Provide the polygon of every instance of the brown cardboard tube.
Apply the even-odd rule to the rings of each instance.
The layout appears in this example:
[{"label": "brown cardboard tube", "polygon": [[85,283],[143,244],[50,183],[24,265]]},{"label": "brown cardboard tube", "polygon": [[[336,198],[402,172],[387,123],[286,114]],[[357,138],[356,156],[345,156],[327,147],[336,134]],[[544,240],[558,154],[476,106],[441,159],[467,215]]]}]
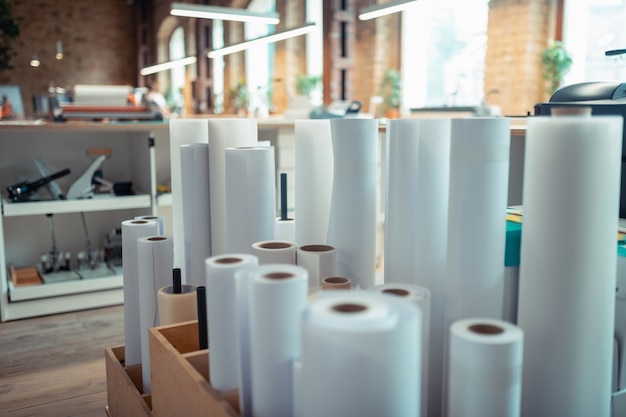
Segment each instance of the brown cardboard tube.
[{"label": "brown cardboard tube", "polygon": [[174,293],[173,286],[167,286],[159,289],[157,301],[158,303],[159,323],[161,326],[189,321],[197,319],[196,287],[191,285],[182,285],[182,293]]}]

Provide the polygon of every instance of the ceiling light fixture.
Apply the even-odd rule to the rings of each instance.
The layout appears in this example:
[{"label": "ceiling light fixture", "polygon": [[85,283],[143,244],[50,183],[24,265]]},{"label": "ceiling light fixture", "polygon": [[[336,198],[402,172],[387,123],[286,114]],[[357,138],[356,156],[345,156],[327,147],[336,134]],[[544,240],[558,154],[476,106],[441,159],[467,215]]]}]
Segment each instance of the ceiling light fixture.
[{"label": "ceiling light fixture", "polygon": [[140,70],[140,74],[144,76],[167,70],[174,68],[188,65],[193,64],[197,62],[197,58],[194,56],[184,58],[167,62],[146,67]]},{"label": "ceiling light fixture", "polygon": [[278,14],[274,13],[257,13],[242,9],[182,3],[173,3],[171,6],[170,14],[176,16],[233,21],[246,22],[251,22],[271,24],[278,24],[280,20]]},{"label": "ceiling light fixture", "polygon": [[33,54],[32,60],[30,62],[30,66],[35,67],[39,67],[40,65],[40,61],[38,59],[37,54]]},{"label": "ceiling light fixture", "polygon": [[211,51],[207,54],[208,58],[214,58],[242,51],[248,49],[253,46],[261,44],[267,44],[307,34],[315,30],[317,24],[311,23],[305,25],[286,30],[281,32],[277,32],[269,35],[249,40],[222,48]]},{"label": "ceiling light fixture", "polygon": [[58,60],[62,60],[63,58],[63,49],[62,42],[61,40],[57,40],[56,47],[56,53],[55,58]]},{"label": "ceiling light fixture", "polygon": [[360,10],[359,19],[362,20],[367,20],[376,18],[393,13],[400,12],[409,8],[413,6],[417,3],[417,0],[392,0],[386,3],[369,6],[364,8]]}]

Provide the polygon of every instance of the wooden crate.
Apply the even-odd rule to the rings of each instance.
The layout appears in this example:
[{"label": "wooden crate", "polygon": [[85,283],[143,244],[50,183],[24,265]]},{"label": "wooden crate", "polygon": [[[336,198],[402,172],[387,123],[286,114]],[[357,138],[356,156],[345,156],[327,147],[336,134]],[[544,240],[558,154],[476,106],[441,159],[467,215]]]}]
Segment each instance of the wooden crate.
[{"label": "wooden crate", "polygon": [[107,404],[106,411],[109,416],[114,417],[152,417],[151,404],[151,394],[142,394],[142,372],[141,365],[135,365],[127,367],[124,366],[125,352],[124,346],[105,348],[105,358],[107,389]]},{"label": "wooden crate", "polygon": [[220,392],[213,388],[209,382],[209,355],[208,350],[199,350],[197,320],[173,325],[157,327],[149,329],[149,337],[152,378],[151,382],[152,398],[152,410],[155,417],[168,417],[175,416],[198,417],[210,416],[215,417],[239,417],[238,391]]}]

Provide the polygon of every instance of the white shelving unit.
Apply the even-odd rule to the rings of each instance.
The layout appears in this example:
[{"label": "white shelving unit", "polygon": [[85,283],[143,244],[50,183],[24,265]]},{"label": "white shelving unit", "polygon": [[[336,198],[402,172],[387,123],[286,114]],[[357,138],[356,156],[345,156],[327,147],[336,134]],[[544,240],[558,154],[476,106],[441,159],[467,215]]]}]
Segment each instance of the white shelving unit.
[{"label": "white shelving unit", "polygon": [[[123,303],[123,279],[119,268],[109,276],[36,285],[15,287],[9,276],[8,267],[10,263],[18,267],[34,267],[39,262],[41,255],[50,251],[52,244],[48,215],[52,215],[56,243],[60,251],[69,251],[72,255],[72,267],[76,267],[76,253],[86,248],[87,237],[82,223],[81,212],[85,218],[92,248],[101,248],[106,234],[120,226],[121,221],[138,215],[155,214],[171,205],[171,198],[156,198],[155,183],[169,179],[169,152],[162,152],[169,147],[169,126],[165,123],[80,123],[0,124],[0,187],[2,215],[0,223],[0,320],[4,321]],[[12,203],[7,195],[6,186],[26,180],[32,181],[41,177],[32,159],[37,157],[48,166],[50,173],[69,167],[72,173],[56,181],[64,192],[91,164],[92,160],[86,153],[87,148],[111,148],[112,154],[101,166],[103,178],[111,182],[132,182],[133,195],[125,196],[98,195],[87,199],[65,200],[51,200],[44,187],[39,191],[40,201]],[[149,147],[150,134],[155,138],[155,146]]]}]

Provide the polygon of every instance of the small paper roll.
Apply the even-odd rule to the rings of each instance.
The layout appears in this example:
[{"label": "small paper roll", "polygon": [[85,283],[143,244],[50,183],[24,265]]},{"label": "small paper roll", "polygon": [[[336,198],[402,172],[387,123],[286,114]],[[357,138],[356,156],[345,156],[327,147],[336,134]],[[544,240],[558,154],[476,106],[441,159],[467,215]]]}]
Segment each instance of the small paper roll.
[{"label": "small paper roll", "polygon": [[503,320],[480,319],[464,319],[453,323],[450,329],[450,355],[448,408],[450,417],[460,416],[473,417],[511,417],[520,415],[522,380],[523,334],[521,329]]},{"label": "small paper roll", "polygon": [[274,238],[277,240],[281,240],[286,241],[295,242],[295,219],[290,218],[283,220],[277,217],[274,230]]},{"label": "small paper roll", "polygon": [[143,215],[141,216],[137,216],[133,219],[138,220],[151,220],[157,222],[158,226],[158,231],[157,236],[161,236],[165,235],[165,222],[164,217],[160,216],[147,215]]},{"label": "small paper roll", "polygon": [[292,242],[273,240],[268,241],[263,241],[252,243],[252,254],[258,257],[259,265],[272,263],[277,264],[296,264],[296,245]]},{"label": "small paper roll", "polygon": [[161,326],[189,321],[197,319],[196,294],[196,287],[191,285],[182,285],[182,293],[174,293],[173,286],[162,287],[158,293],[158,302],[159,322]]},{"label": "small paper roll", "polygon": [[307,245],[298,247],[296,257],[296,264],[306,269],[309,274],[309,288],[319,288],[323,279],[327,277],[336,276],[337,272],[336,250],[333,246],[325,245]]},{"label": "small paper roll", "polygon": [[322,290],[349,290],[351,286],[351,282],[350,279],[343,277],[328,277],[323,279],[321,284]]}]

